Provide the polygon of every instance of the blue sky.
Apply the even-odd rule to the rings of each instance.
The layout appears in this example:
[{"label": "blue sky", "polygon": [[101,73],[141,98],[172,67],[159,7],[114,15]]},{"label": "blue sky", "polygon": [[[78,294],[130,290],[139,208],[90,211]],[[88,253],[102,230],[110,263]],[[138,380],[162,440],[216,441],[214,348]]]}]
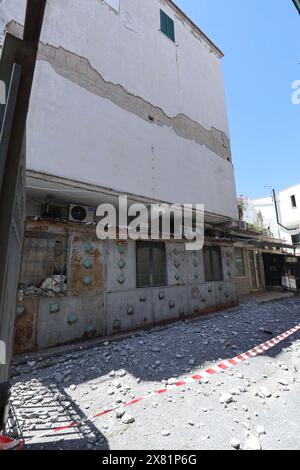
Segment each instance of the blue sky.
[{"label": "blue sky", "polygon": [[300,105],[294,105],[291,100],[292,92],[291,85],[294,80],[300,80],[300,17],[291,0],[199,0],[177,0],[175,1],[224,52],[223,66],[234,162],[238,194],[245,194],[252,198],[269,195],[271,186],[278,190],[300,183]]}]

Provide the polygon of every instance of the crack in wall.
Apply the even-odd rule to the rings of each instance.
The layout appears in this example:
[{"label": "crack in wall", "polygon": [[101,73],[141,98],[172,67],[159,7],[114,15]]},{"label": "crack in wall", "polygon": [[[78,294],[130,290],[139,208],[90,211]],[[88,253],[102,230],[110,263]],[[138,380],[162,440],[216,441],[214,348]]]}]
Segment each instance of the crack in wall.
[{"label": "crack in wall", "polygon": [[[48,62],[55,71],[59,75],[90,92],[102,98],[109,100],[117,106],[153,125],[164,126],[171,128],[178,136],[205,146],[210,150],[222,158],[231,162],[231,153],[230,140],[225,133],[213,127],[209,130],[205,128],[200,124],[182,113],[180,113],[173,117],[169,116],[163,109],[126,90],[122,85],[113,83],[105,80],[101,74],[92,65],[89,60],[84,57],[80,56],[61,47],[57,47],[44,43],[40,43],[38,59]],[[7,26],[7,31],[19,37],[22,37],[23,31],[23,27],[15,21],[11,21]]]}]

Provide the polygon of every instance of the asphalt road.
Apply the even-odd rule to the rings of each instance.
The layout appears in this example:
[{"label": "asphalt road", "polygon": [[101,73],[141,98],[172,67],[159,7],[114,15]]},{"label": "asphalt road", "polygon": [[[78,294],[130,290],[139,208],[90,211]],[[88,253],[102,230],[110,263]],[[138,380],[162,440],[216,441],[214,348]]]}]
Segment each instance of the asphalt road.
[{"label": "asphalt road", "polygon": [[[169,327],[135,335],[128,339],[101,344],[85,351],[70,351],[57,357],[42,358],[38,355],[27,364],[15,366],[12,393],[13,406],[28,449],[74,449],[151,450],[252,449],[300,449],[300,331],[264,354],[210,378],[206,383],[195,383],[160,396],[152,397],[125,410],[121,409],[84,424],[58,433],[50,433],[52,428],[83,420],[117,404],[121,406],[139,396],[172,383],[172,378],[184,378],[221,360],[234,357],[288,330],[300,322],[300,298],[294,298],[263,304],[247,301],[238,308],[192,322],[181,322]],[[33,438],[42,432],[50,432],[48,436]]]}]

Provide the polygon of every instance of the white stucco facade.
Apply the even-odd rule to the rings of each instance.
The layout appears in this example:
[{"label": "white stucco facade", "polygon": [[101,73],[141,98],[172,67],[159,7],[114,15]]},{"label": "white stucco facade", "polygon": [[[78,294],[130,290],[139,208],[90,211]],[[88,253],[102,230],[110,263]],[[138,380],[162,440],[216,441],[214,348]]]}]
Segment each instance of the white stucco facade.
[{"label": "white stucco facade", "polygon": [[292,243],[292,236],[300,234],[300,185],[295,185],[276,193],[276,197],[279,220],[280,224],[288,229],[287,231],[277,223],[277,218],[274,198],[270,196],[262,199],[257,199],[252,201],[257,211],[261,211],[264,218],[264,224],[266,227],[270,227],[271,231],[275,237],[285,240],[289,243]]},{"label": "white stucco facade", "polygon": [[[229,133],[221,65],[222,54],[171,2],[156,0],[71,0],[48,0],[30,108],[27,141],[27,167],[30,171],[105,188],[120,192],[166,202],[205,204],[207,213],[238,219],[234,174],[231,157]],[[2,0],[0,8],[1,29],[20,35],[20,26],[23,22],[25,0]],[[175,22],[175,44],[160,31],[160,8]]]}]

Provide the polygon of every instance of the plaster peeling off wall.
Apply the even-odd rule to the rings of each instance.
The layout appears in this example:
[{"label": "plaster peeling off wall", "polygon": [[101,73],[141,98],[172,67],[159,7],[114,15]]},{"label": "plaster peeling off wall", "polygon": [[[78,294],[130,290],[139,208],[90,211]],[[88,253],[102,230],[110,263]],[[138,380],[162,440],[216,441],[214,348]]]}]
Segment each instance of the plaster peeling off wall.
[{"label": "plaster peeling off wall", "polygon": [[[178,136],[195,142],[199,145],[203,145],[220,157],[231,162],[231,154],[230,141],[225,133],[215,128],[205,129],[202,125],[181,113],[173,117],[167,115],[164,110],[127,91],[123,86],[106,81],[102,76],[91,64],[86,58],[77,55],[61,47],[55,47],[48,44],[41,44],[39,54],[39,59],[44,60],[51,64],[56,73],[79,86],[92,93],[105,99],[109,100],[119,107],[154,125],[171,127]],[[6,26],[8,31],[18,36],[22,35],[22,26],[13,21]]]}]

